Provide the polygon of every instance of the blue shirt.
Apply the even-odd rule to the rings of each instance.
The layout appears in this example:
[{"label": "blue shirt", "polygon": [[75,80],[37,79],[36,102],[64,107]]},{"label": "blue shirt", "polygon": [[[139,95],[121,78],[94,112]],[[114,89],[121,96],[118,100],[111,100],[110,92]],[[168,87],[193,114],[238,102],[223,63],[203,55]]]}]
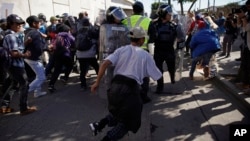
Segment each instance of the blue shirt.
[{"label": "blue shirt", "polygon": [[46,25],[44,24],[42,25],[40,25],[40,27],[39,31],[43,33],[44,34],[48,33],[47,32],[46,29]]},{"label": "blue shirt", "polygon": [[[6,31],[7,33],[10,32],[10,34],[6,35],[4,39],[3,46],[4,47],[10,50],[11,51],[18,51],[19,53],[23,53],[24,51],[24,37],[23,33],[15,33],[14,31],[10,30]],[[24,59],[22,58],[16,58],[12,57],[11,60],[12,58],[12,64],[11,64],[12,66],[24,68]]]}]

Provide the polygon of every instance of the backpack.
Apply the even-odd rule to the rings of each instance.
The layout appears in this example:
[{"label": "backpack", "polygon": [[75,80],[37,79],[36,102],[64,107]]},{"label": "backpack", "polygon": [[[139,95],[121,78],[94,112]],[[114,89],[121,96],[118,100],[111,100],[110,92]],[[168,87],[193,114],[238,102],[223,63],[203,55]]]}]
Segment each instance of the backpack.
[{"label": "backpack", "polygon": [[3,71],[3,69],[7,70],[10,66],[11,64],[11,58],[9,49],[4,47],[3,46],[4,39],[7,34],[4,34],[6,33],[2,31],[0,37],[1,35],[0,40],[0,67]]},{"label": "backpack", "polygon": [[89,28],[91,27],[83,27],[80,29],[79,30],[76,36],[76,49],[80,51],[85,51],[89,50],[92,46],[92,41],[89,35],[90,35],[89,33],[90,29]]}]

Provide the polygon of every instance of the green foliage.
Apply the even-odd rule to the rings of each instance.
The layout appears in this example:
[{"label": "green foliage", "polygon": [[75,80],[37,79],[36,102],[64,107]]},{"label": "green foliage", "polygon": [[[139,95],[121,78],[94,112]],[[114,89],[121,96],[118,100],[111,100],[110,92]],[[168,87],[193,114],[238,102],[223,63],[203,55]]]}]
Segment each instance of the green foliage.
[{"label": "green foliage", "polygon": [[164,4],[162,2],[158,3],[160,2],[155,2],[151,4],[151,13],[150,17],[154,19],[156,17],[158,17],[156,15],[158,7],[162,4]]},{"label": "green foliage", "polygon": [[197,0],[175,0],[173,1],[178,1],[178,3],[183,2],[183,3],[188,2],[193,2]]}]

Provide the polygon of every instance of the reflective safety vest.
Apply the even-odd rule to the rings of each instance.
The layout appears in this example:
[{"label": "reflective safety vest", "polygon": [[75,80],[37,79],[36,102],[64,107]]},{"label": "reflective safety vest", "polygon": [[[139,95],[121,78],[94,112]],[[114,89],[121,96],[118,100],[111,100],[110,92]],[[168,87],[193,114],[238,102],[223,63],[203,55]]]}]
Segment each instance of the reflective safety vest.
[{"label": "reflective safety vest", "polygon": [[[147,17],[139,15],[133,15],[129,17],[128,18],[123,20],[122,23],[128,27],[128,29],[130,29],[134,27],[138,26],[142,27],[145,31],[147,34],[149,26],[149,25],[151,21],[151,19]],[[146,50],[148,50],[148,45],[147,47],[148,39],[148,35],[145,39],[145,41],[143,45],[140,47]]]}]

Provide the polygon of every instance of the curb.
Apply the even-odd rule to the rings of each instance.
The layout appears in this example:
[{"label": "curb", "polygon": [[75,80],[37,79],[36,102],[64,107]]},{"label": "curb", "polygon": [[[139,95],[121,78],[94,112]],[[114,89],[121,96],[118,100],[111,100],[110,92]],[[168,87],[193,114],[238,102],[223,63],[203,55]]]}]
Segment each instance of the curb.
[{"label": "curb", "polygon": [[236,101],[241,111],[242,109],[243,111],[246,115],[250,116],[249,114],[250,108],[250,102],[246,101],[245,98],[246,97],[250,97],[245,95],[243,95],[241,90],[240,90],[230,82],[223,77],[219,74],[217,74],[217,76],[212,80],[216,85],[216,87],[220,88],[218,89],[222,89],[229,93],[229,95],[228,95],[232,100]]}]

